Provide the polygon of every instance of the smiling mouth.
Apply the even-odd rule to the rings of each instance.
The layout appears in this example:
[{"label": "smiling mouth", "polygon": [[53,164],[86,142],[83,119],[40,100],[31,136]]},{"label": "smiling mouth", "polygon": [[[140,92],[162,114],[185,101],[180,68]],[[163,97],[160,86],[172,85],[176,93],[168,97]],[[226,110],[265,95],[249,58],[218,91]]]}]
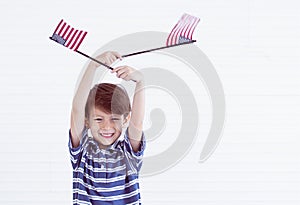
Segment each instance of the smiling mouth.
[{"label": "smiling mouth", "polygon": [[113,133],[100,133],[101,136],[105,138],[110,138],[115,134]]}]

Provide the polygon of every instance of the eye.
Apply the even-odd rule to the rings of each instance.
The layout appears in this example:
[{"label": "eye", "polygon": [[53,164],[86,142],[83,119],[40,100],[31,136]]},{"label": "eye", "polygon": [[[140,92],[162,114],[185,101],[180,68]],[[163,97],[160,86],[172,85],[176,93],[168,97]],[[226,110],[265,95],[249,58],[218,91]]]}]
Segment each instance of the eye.
[{"label": "eye", "polygon": [[113,121],[117,121],[121,119],[118,118],[112,118]]},{"label": "eye", "polygon": [[95,118],[94,120],[98,122],[101,122],[102,120],[102,118]]}]

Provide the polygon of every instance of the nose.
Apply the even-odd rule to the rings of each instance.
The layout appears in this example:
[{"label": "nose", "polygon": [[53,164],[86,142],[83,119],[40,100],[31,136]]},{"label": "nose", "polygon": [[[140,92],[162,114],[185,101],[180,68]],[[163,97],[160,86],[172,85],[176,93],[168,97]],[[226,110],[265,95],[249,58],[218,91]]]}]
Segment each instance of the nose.
[{"label": "nose", "polygon": [[104,120],[103,124],[102,125],[102,129],[108,129],[112,128],[112,122],[109,120]]}]

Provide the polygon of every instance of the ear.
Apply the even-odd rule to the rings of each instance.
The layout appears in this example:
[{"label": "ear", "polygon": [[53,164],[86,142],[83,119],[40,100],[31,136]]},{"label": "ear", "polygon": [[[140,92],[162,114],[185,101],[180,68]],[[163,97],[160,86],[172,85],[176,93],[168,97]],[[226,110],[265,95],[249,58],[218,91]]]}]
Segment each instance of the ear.
[{"label": "ear", "polygon": [[85,126],[86,128],[90,128],[88,119],[85,117]]}]

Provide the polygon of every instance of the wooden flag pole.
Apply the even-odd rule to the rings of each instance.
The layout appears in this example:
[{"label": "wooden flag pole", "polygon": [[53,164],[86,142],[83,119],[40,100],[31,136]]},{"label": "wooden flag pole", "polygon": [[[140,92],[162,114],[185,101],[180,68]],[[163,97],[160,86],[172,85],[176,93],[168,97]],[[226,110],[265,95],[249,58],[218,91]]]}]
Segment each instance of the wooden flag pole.
[{"label": "wooden flag pole", "polygon": [[[113,68],[84,53],[78,50],[77,50],[84,38],[87,33],[87,32],[80,31],[76,36],[78,30],[76,30],[72,36],[71,41],[70,40],[66,46],[65,43],[69,38],[70,34],[73,32],[74,28],[71,28],[70,32],[66,38],[63,37],[66,33],[70,27],[70,25],[69,24],[61,37],[61,33],[63,29],[67,24],[62,20],[61,20],[50,39],[62,45],[71,49],[84,56],[111,70],[113,70]],[[128,54],[124,55],[122,55],[123,58],[127,57],[141,54],[154,51],[172,47],[193,43],[197,41],[195,40],[191,40],[189,41],[172,45],[155,48],[141,51]],[[63,25],[58,33],[57,34],[58,29],[62,24],[63,22]],[[74,42],[72,40],[74,39],[72,38],[76,37],[76,39]],[[80,38],[80,36],[82,32],[84,33]],[[72,46],[70,42],[72,41]]]},{"label": "wooden flag pole", "polygon": [[[93,58],[90,56],[78,50],[76,50],[74,51],[84,56],[85,57],[86,57],[100,64],[101,65],[102,65],[111,70],[113,70],[113,68],[109,66],[104,63],[101,62],[94,58]],[[63,43],[59,42],[51,37],[49,37],[50,39],[58,43],[59,43],[59,44],[64,46]]]},{"label": "wooden flag pole", "polygon": [[[166,46],[150,49],[141,51],[128,54],[124,55],[122,55],[122,59],[123,58],[127,57],[141,54],[154,51],[178,46],[189,44],[196,42],[196,40],[192,40],[190,41],[181,43],[168,46]],[[78,50],[76,50],[76,52],[102,65],[111,70],[113,70],[113,68],[109,66],[104,63],[101,62],[94,58],[93,58],[90,56]]]},{"label": "wooden flag pole", "polygon": [[76,50],[76,52],[94,61],[100,64],[101,65],[102,65],[111,70],[113,70],[113,68],[109,66],[104,63],[101,62],[94,58],[93,58],[90,56],[78,50]]},{"label": "wooden flag pole", "polygon": [[[150,49],[141,51],[128,54],[124,55],[122,55],[123,58],[127,57],[141,54],[158,50],[160,50],[164,49],[178,46],[183,45],[190,44],[196,42],[196,40],[192,40],[190,41],[181,43],[168,46],[166,46]],[[108,65],[104,64],[106,63],[101,62],[94,58],[78,50],[74,50],[78,53],[90,59],[111,70],[113,70],[113,68]],[[56,42],[52,37],[50,37],[50,39]],[[61,44],[60,42],[59,44]]]},{"label": "wooden flag pole", "polygon": [[187,42],[171,45],[169,46],[165,46],[157,48],[146,50],[141,51],[128,54],[124,55],[122,55],[123,58],[135,55],[137,55],[145,53],[154,51],[164,49],[178,46],[183,45],[190,44],[196,42],[196,40],[192,40]]}]

